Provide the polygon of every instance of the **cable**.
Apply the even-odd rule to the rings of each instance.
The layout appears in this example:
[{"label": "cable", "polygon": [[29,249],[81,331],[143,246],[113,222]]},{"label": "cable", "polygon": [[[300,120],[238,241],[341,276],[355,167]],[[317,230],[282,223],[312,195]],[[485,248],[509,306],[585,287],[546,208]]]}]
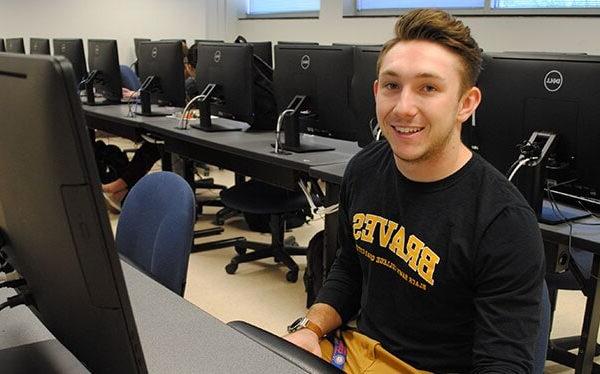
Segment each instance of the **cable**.
[{"label": "cable", "polygon": [[187,129],[189,120],[187,117],[187,113],[189,109],[191,104],[203,97],[203,95],[197,95],[190,100],[185,107],[181,115],[178,128],[181,129]]},{"label": "cable", "polygon": [[514,170],[510,171],[509,172],[508,180],[511,181],[514,176],[520,168],[526,164],[528,162],[533,160],[533,158],[529,157],[531,158],[524,158],[520,160]]},{"label": "cable", "polygon": [[285,109],[278,117],[277,122],[276,133],[275,148],[274,152],[277,153],[281,153],[279,147],[280,143],[280,139],[281,127],[283,122],[283,118],[287,115],[295,113],[293,109]]},{"label": "cable", "polygon": [[2,283],[0,283],[0,288],[16,288],[22,286],[23,286],[27,283],[26,282],[24,278],[18,278],[20,279],[8,280]]},{"label": "cable", "polygon": [[334,204],[330,206],[326,207],[322,206],[317,207],[314,202],[311,195],[308,190],[307,186],[301,181],[298,181],[298,185],[306,197],[312,213],[319,215],[326,215],[334,213],[338,211],[339,204]]},{"label": "cable", "polygon": [[6,302],[0,304],[0,310],[2,310],[9,307],[12,308],[19,305],[30,305],[32,300],[31,299],[31,294],[29,293],[23,293],[10,297],[8,297]]}]

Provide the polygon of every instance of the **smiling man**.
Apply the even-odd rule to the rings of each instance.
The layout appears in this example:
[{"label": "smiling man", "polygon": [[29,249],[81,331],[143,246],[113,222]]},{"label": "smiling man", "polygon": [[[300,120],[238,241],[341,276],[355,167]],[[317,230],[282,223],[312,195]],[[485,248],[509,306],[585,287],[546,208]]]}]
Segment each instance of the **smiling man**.
[{"label": "smiling man", "polygon": [[[395,27],[395,37],[384,45],[377,64],[378,79],[374,84],[377,118],[386,140],[371,144],[350,161],[342,185],[340,199],[340,250],[315,305],[292,325],[286,339],[330,361],[348,372],[485,372],[526,373],[532,370],[534,344],[538,331],[544,269],[543,245],[534,213],[513,185],[481,157],[471,152],[460,140],[461,125],[476,110],[482,95],[475,84],[481,68],[481,51],[465,25],[445,12],[433,10],[417,10],[400,17]],[[357,316],[357,329],[338,330],[345,322]]]}]

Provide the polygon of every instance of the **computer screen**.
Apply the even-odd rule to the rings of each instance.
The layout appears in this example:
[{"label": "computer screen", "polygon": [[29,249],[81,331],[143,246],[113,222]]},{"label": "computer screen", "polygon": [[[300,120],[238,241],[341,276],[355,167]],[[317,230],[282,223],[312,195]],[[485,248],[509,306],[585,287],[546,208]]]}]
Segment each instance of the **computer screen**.
[{"label": "computer screen", "polygon": [[[0,231],[7,244],[1,248],[2,255],[25,280],[27,285],[17,288],[19,293],[29,293],[33,303],[28,307],[58,340],[69,350],[93,373],[143,373],[147,372],[121,268],[101,191],[91,143],[78,96],[72,83],[74,79],[71,64],[62,56],[12,56],[3,53],[0,57],[0,86],[11,88],[0,90],[0,114],[4,122],[0,129]],[[30,312],[24,307],[20,307],[23,313]]]},{"label": "computer screen", "polygon": [[0,38],[0,52],[4,52],[6,51],[5,48],[4,39],[2,38]]},{"label": "computer screen", "polygon": [[134,47],[136,59],[139,59],[140,53],[140,49],[141,43],[145,42],[149,42],[152,40],[148,38],[134,38]]},{"label": "computer screen", "polygon": [[53,39],[53,47],[54,55],[56,56],[60,55],[66,57],[72,64],[77,85],[87,76],[87,67],[85,57],[84,47],[82,39]]},{"label": "computer screen", "polygon": [[[122,86],[117,45],[117,40],[88,39],[88,61],[89,73],[87,81],[87,99],[86,104],[92,105],[118,103],[121,101],[122,93]],[[90,94],[90,89],[94,87],[104,98],[105,102],[96,102],[93,95]]]},{"label": "computer screen", "polygon": [[140,95],[142,100],[142,110],[137,114],[148,115],[166,115],[169,113],[164,113],[151,111],[150,103],[179,107],[185,107],[185,83],[182,46],[180,42],[145,42],[141,43],[138,61],[138,69],[142,87]]},{"label": "computer screen", "polygon": [[272,68],[273,67],[272,48],[272,44],[269,40],[265,42],[247,42],[253,46],[254,54],[260,58]]},{"label": "computer screen", "polygon": [[220,43],[224,43],[224,40],[203,39],[202,39],[194,39],[194,43],[196,44],[201,43],[207,44]]},{"label": "computer screen", "polygon": [[198,47],[198,58],[196,70],[196,83],[203,98],[200,102],[200,120],[198,125],[194,124],[191,126],[206,131],[226,131],[241,128],[232,128],[218,119],[210,119],[211,114],[221,117],[251,124],[254,124],[253,71],[253,48],[251,44],[235,43],[220,43],[208,44],[200,43]]},{"label": "computer screen", "polygon": [[600,158],[600,148],[597,143],[600,138],[600,89],[600,56],[557,54],[498,53],[486,55],[478,84],[482,92],[482,101],[471,124],[463,124],[463,139],[504,174],[520,155],[517,146],[527,140],[534,131],[552,132],[557,135],[554,150],[550,152],[545,170],[547,177],[543,186],[551,188],[553,197],[567,195],[591,208],[600,206],[600,168],[597,162]]},{"label": "computer screen", "polygon": [[50,55],[50,43],[49,39],[41,38],[30,38],[30,54],[37,54]]},{"label": "computer screen", "polygon": [[313,151],[318,149],[308,148],[300,144],[299,132],[347,140],[356,140],[355,119],[350,108],[350,89],[353,73],[353,48],[348,46],[276,45],[275,50],[276,68],[274,72],[274,86],[277,100],[278,114],[287,109],[294,110],[294,114],[287,117],[284,123],[285,143],[282,148],[297,152]]},{"label": "computer screen", "polygon": [[5,40],[5,44],[6,52],[15,53],[25,54],[25,51],[24,42],[23,38],[8,38],[6,39]]},{"label": "computer screen", "polygon": [[378,57],[382,48],[381,46],[360,46],[354,46],[353,64],[354,72],[352,79],[350,97],[351,107],[357,122],[356,125],[356,134],[358,145],[363,147],[370,143],[374,140],[374,129],[376,132],[376,126],[377,122],[375,108],[375,100],[373,90],[373,86],[374,82],[377,78],[376,67]]},{"label": "computer screen", "polygon": [[313,45],[315,46],[320,44],[317,42],[298,41],[277,41],[276,45],[277,44],[282,45],[304,45],[306,46]]}]

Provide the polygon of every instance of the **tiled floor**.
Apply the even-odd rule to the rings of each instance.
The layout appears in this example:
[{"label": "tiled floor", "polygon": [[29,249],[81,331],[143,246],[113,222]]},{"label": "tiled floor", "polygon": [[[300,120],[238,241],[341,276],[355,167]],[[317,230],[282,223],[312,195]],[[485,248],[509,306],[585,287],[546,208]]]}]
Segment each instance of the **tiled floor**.
[{"label": "tiled floor", "polygon": [[[224,268],[236,253],[231,247],[191,255],[189,266],[185,298],[224,322],[238,319],[247,321],[279,335],[284,334],[286,326],[297,317],[304,314],[306,297],[302,280],[306,260],[302,257],[295,258],[301,269],[298,282],[290,283],[285,280],[286,268],[270,259],[240,265],[236,273],[232,275],[227,274]],[[585,305],[585,298],[577,291],[560,291],[552,334],[553,337],[576,335],[580,332],[582,315]],[[251,240],[268,242],[270,238],[268,234],[261,234],[249,231],[244,220],[240,217],[227,220],[224,233],[218,236],[204,238],[198,242],[238,236],[244,236]],[[316,219],[301,227],[290,232],[301,245],[306,245],[312,236],[323,228],[323,219]],[[233,185],[233,173],[211,167],[210,174],[218,184]],[[207,207],[197,223],[197,228],[213,227],[212,221],[218,208]],[[545,373],[569,373],[573,370],[547,361]],[[111,142],[130,148],[131,144],[113,138]],[[219,191],[202,191],[201,195],[208,197],[216,195]],[[114,228],[119,218],[115,215],[110,215]],[[154,170],[160,170],[156,164]]]}]

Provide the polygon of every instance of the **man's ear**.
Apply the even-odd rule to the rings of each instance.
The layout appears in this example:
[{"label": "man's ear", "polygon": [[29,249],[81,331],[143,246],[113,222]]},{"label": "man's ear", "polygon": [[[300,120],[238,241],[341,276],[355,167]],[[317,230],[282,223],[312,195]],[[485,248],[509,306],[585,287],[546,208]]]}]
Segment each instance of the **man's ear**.
[{"label": "man's ear", "polygon": [[378,80],[375,80],[373,83],[373,91],[374,97],[376,97],[379,89],[378,82]]},{"label": "man's ear", "polygon": [[460,124],[461,123],[467,120],[477,108],[480,103],[481,99],[481,92],[478,87],[473,86],[464,93],[460,100],[458,113],[457,114],[457,118]]}]

